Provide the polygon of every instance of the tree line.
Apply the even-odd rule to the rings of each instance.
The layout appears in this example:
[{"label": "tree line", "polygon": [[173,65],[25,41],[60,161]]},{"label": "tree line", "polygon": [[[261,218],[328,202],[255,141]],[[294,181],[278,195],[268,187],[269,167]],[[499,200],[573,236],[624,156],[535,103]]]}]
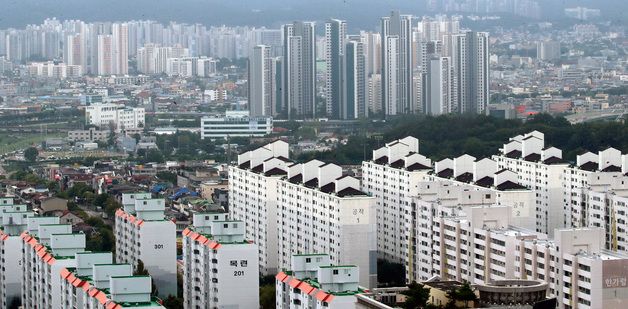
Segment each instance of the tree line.
[{"label": "tree line", "polygon": [[364,160],[371,159],[373,150],[383,146],[388,142],[408,136],[419,138],[419,153],[435,160],[454,157],[464,154],[469,154],[477,158],[488,157],[496,153],[511,137],[537,130],[545,134],[545,146],[553,146],[562,150],[564,160],[575,161],[577,155],[587,151],[596,152],[612,146],[624,153],[628,152],[628,126],[625,120],[615,122],[607,121],[599,121],[571,124],[563,117],[546,114],[538,114],[525,121],[500,119],[494,117],[479,115],[407,116],[391,119],[387,127],[379,131],[350,136],[346,144],[342,145],[331,151],[307,153],[299,156],[299,160],[317,159],[338,164],[359,164]]}]

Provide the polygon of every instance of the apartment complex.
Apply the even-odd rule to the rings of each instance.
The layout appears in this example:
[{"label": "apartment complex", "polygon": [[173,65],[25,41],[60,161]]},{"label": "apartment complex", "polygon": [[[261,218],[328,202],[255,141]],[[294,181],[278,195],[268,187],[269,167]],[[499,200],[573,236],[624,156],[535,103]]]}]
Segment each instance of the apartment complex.
[{"label": "apartment complex", "polygon": [[157,309],[164,308],[158,299],[151,296],[151,276],[133,276],[132,266],[128,264],[112,264],[112,252],[82,252],[75,255],[75,267],[63,268],[58,275],[61,279],[61,294],[57,296],[61,301],[63,308],[91,309],[122,308],[140,308]]},{"label": "apartment complex", "polygon": [[552,235],[554,229],[566,227],[563,216],[563,174],[568,165],[562,158],[562,151],[554,147],[546,147],[543,133],[534,131],[527,134],[515,136],[500,149],[500,154],[493,156],[500,169],[508,169],[517,173],[517,178],[519,182],[534,191],[536,196],[536,201],[534,209],[537,221],[536,231]]},{"label": "apartment complex", "polygon": [[[333,264],[354,264],[363,269],[359,282],[364,287],[374,286],[376,282],[376,250],[375,199],[360,190],[359,180],[350,176],[343,176],[342,167],[332,164],[328,164],[315,160],[303,163],[294,163],[288,159],[288,145],[282,141],[277,141],[263,147],[238,155],[238,166],[231,166],[229,174],[230,193],[230,216],[234,219],[246,222],[246,237],[257,242],[260,247],[260,268],[263,273],[289,267],[291,255],[311,252],[329,254]],[[355,239],[363,240],[356,243]]]},{"label": "apartment complex", "polygon": [[41,224],[36,234],[31,234],[27,232],[22,233],[22,258],[21,277],[22,283],[22,305],[26,308],[48,308],[57,309],[66,308],[61,301],[61,293],[62,279],[60,275],[62,269],[76,266],[75,253],[85,252],[85,234],[71,234],[71,226],[58,224],[46,225]]},{"label": "apartment complex", "polygon": [[135,270],[140,260],[151,276],[160,296],[165,298],[169,295],[177,295],[176,276],[177,272],[176,249],[176,228],[175,223],[165,218],[165,203],[163,199],[153,199],[150,193],[123,193],[122,198],[123,209],[119,209],[115,214],[116,258],[117,263],[132,265]]},{"label": "apartment complex", "polygon": [[183,231],[183,271],[184,277],[183,292],[186,308],[224,308],[228,307],[241,308],[259,308],[259,270],[258,249],[256,244],[244,239],[244,222],[229,220],[226,213],[194,213],[193,218],[193,225]]},{"label": "apartment complex", "polygon": [[373,160],[362,162],[362,178],[361,189],[375,197],[375,204],[377,228],[377,242],[379,257],[400,263],[405,260],[404,248],[407,244],[405,213],[409,210],[412,197],[418,194],[418,183],[423,180],[432,169],[432,161],[419,154],[419,141],[413,137],[408,137],[388,143],[373,152]]},{"label": "apartment complex", "polygon": [[359,308],[357,304],[357,295],[364,293],[357,280],[360,270],[356,265],[334,265],[330,263],[330,257],[325,254],[302,254],[292,256],[290,271],[281,272],[276,275],[276,308],[285,309],[298,307],[318,309],[327,308]]},{"label": "apartment complex", "polygon": [[487,158],[479,160],[469,155],[465,155],[452,159],[444,159],[433,164],[430,160],[419,154],[419,141],[412,137],[407,137],[387,144],[373,151],[373,159],[362,163],[362,189],[376,198],[376,212],[378,236],[377,242],[379,257],[396,263],[405,263],[409,280],[428,280],[431,276],[421,276],[418,268],[428,260],[419,257],[420,253],[426,251],[427,242],[421,240],[422,234],[429,235],[431,231],[421,231],[421,227],[431,227],[430,220],[445,207],[504,205],[511,206],[517,225],[528,228],[534,226],[535,222],[534,214],[530,211],[534,203],[534,193],[518,183],[515,172],[507,170],[499,170],[496,162]]},{"label": "apartment complex", "polygon": [[0,261],[2,261],[2,266],[0,269],[0,307],[5,308],[10,308],[19,302],[21,297],[21,285],[22,279],[20,275],[15,275],[15,270],[21,269],[21,256],[22,241],[19,235],[27,229],[28,220],[34,216],[34,213],[27,211],[26,205],[15,205],[12,198],[0,198],[0,219],[2,227],[0,231]]},{"label": "apartment complex", "polygon": [[434,273],[440,277],[452,280],[466,280],[476,284],[482,284],[505,279],[517,279],[538,280],[549,283],[548,294],[558,299],[558,308],[621,308],[628,305],[628,290],[625,284],[625,266],[628,262],[628,255],[604,250],[604,230],[599,228],[556,229],[554,239],[548,239],[545,234],[512,226],[510,206],[497,206],[495,207],[472,207],[465,212],[452,216],[440,216],[432,227],[432,248]]}]

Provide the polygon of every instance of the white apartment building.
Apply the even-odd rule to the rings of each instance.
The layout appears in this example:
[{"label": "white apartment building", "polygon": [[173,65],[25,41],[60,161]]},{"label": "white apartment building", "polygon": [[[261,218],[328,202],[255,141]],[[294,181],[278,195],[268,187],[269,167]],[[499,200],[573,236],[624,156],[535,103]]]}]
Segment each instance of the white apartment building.
[{"label": "white apartment building", "polygon": [[86,124],[90,125],[94,125],[102,129],[108,129],[112,124],[118,133],[119,132],[125,129],[140,129],[144,127],[145,123],[145,112],[144,108],[127,108],[122,105],[114,104],[94,104],[86,107],[85,110]]},{"label": "white apartment building", "polygon": [[360,269],[354,265],[332,265],[329,256],[325,254],[303,254],[291,256],[291,271],[280,272],[276,276],[276,309],[303,308],[321,309],[326,308],[334,309],[339,308],[345,309],[362,308],[358,305],[357,295],[364,293],[364,289],[359,286],[358,280]]},{"label": "white apartment building", "polygon": [[512,221],[512,211],[510,206],[482,206],[480,207],[472,207],[453,216],[440,216],[435,219],[432,228],[432,275],[448,280],[467,281],[478,284],[498,280],[515,278],[515,247],[517,239],[540,238],[545,238],[545,235],[511,225]]},{"label": "white apartment building", "polygon": [[609,148],[596,154],[586,153],[578,156],[576,165],[565,170],[564,181],[564,196],[565,220],[574,227],[596,227],[604,229],[605,248],[613,251],[626,252],[628,246],[626,233],[627,229],[626,205],[628,194],[628,178],[622,170],[626,168],[625,156],[613,148]]},{"label": "white apartment building", "polygon": [[412,137],[408,137],[389,143],[373,152],[373,160],[362,162],[362,188],[376,198],[379,257],[393,262],[405,264],[407,281],[425,281],[437,275],[432,266],[434,259],[431,248],[433,241],[431,237],[435,218],[444,214],[453,214],[474,206],[511,206],[514,224],[527,228],[534,228],[536,222],[533,211],[534,193],[518,183],[516,174],[509,170],[498,169],[497,162],[487,158],[479,160],[469,155],[465,155],[452,159],[445,159],[435,163],[433,169],[431,161],[418,153],[418,140]]},{"label": "white apartment building", "polygon": [[158,295],[164,298],[170,295],[177,295],[176,276],[177,272],[176,257],[176,228],[175,223],[165,218],[165,203],[163,199],[152,199],[150,193],[125,193],[122,197],[122,204],[125,209],[119,209],[115,214],[116,254],[116,262],[129,264],[136,268],[141,259],[145,268],[149,273],[158,291]]},{"label": "white apartment building", "polygon": [[34,216],[34,213],[27,211],[26,205],[13,205],[13,198],[0,198],[0,220],[2,227],[0,231],[0,261],[2,261],[2,266],[0,269],[0,308],[10,308],[20,301],[21,295],[21,276],[13,274],[16,269],[20,269],[22,254],[21,256],[22,241],[19,235],[26,230],[28,219]]},{"label": "white apartment building", "polygon": [[27,308],[46,308],[57,309],[66,308],[61,301],[61,293],[62,279],[60,275],[61,270],[68,267],[75,267],[75,254],[85,251],[85,234],[71,234],[71,226],[55,224],[46,226],[40,225],[37,235],[32,235],[28,232],[22,233],[22,264],[21,268],[22,292],[22,307]]},{"label": "white apartment building", "polygon": [[377,238],[378,254],[380,258],[399,263],[405,261],[405,249],[407,248],[406,227],[407,222],[405,217],[413,196],[418,194],[418,183],[423,180],[432,169],[432,161],[419,154],[419,141],[413,137],[406,138],[391,142],[373,152],[373,160],[362,162],[362,178],[361,189],[375,197],[376,202]]},{"label": "white apartment building", "polygon": [[354,264],[363,269],[359,283],[365,286],[374,286],[376,282],[376,250],[375,199],[359,190],[359,180],[348,176],[342,176],[342,168],[333,164],[328,164],[315,160],[301,164],[291,162],[288,158],[288,145],[284,142],[278,141],[242,154],[238,158],[238,166],[232,166],[229,173],[230,195],[230,214],[233,219],[244,221],[246,225],[246,237],[256,241],[260,247],[260,268],[264,274],[273,269],[289,267],[291,255],[309,252],[330,254],[333,264]]},{"label": "white apartment building", "polygon": [[63,308],[93,309],[144,308],[155,309],[164,308],[156,298],[151,297],[151,276],[133,276],[132,266],[128,264],[112,264],[112,252],[82,252],[75,255],[76,266],[61,269],[59,276],[61,277],[61,294],[57,296],[61,301]]},{"label": "white apartment building", "polygon": [[[598,211],[590,206],[588,202],[588,192],[593,189],[593,191],[607,191],[613,187],[618,189],[628,183],[628,176],[625,175],[628,171],[628,155],[622,155],[619,150],[613,148],[609,148],[596,154],[588,152],[577,156],[576,164],[566,169],[563,178],[564,205],[565,222],[567,227],[591,227],[594,220],[588,220],[598,215],[602,216],[597,219],[603,219],[606,215],[601,215]],[[610,230],[610,226],[611,222],[607,222],[606,230]]]},{"label": "white apartment building", "polygon": [[231,219],[243,221],[245,225],[245,238],[253,240],[258,246],[258,252],[260,272],[265,275],[276,273],[278,268],[278,240],[276,224],[277,220],[277,207],[278,183],[286,173],[280,169],[268,169],[262,174],[264,161],[271,159],[284,160],[288,162],[289,148],[287,143],[279,140],[238,156],[238,166],[229,166],[229,215]]},{"label": "white apartment building", "polygon": [[227,213],[194,213],[193,218],[193,225],[183,231],[183,268],[185,308],[259,308],[259,270],[258,249],[256,244],[244,239],[245,227],[242,221],[227,220]]},{"label": "white apartment building", "polygon": [[604,230],[599,228],[578,228],[576,229],[557,229],[554,233],[554,241],[528,239],[520,241],[515,248],[516,258],[515,276],[520,278],[537,279],[549,282],[549,294],[558,297],[558,308],[564,309],[573,308],[583,309],[590,308],[628,308],[628,255],[604,250]]},{"label": "white apartment building", "polygon": [[[437,241],[433,237],[434,224],[439,224],[440,217],[458,217],[470,212],[471,207],[498,207],[498,192],[489,188],[480,189],[471,185],[462,185],[440,180],[442,181],[423,182],[419,183],[419,194],[412,199],[407,226],[409,239],[406,254],[406,280],[410,282],[415,281],[419,282],[428,280],[441,273],[439,268],[433,265],[439,261],[440,256],[433,254],[433,246]],[[517,221],[515,217],[510,221]]]},{"label": "white apartment building", "polygon": [[537,222],[536,231],[552,235],[554,229],[566,227],[563,216],[563,174],[569,165],[562,158],[562,150],[552,147],[546,147],[543,133],[536,131],[526,134],[513,137],[500,150],[500,154],[493,156],[500,169],[508,169],[517,173],[519,183],[531,189],[536,194],[535,209]]},{"label": "white apartment building", "polygon": [[548,295],[557,297],[560,308],[625,308],[628,304],[628,289],[626,269],[628,255],[604,250],[604,230],[599,228],[556,229],[554,240],[549,240],[545,234],[517,227],[512,224],[512,211],[509,206],[482,207],[472,207],[457,213],[446,213],[437,217],[432,226],[432,236],[433,274],[447,280],[466,280],[476,284],[483,284],[493,280],[512,279],[529,279],[547,282],[549,288]]},{"label": "white apartment building", "polygon": [[33,76],[54,78],[57,79],[74,78],[79,77],[83,75],[83,68],[79,65],[71,65],[63,63],[55,63],[51,61],[47,62],[34,62],[29,64],[26,68],[29,75]]},{"label": "white apartment building", "polygon": [[232,137],[261,137],[273,133],[273,119],[270,117],[249,117],[249,111],[227,111],[224,117],[201,117],[201,139],[207,138],[212,139]]},{"label": "white apartment building", "polygon": [[534,230],[537,220],[534,213],[535,193],[518,183],[517,173],[506,169],[499,170],[496,162],[488,158],[478,160],[474,157],[469,155],[463,155],[452,159],[444,159],[435,163],[434,173],[430,175],[425,179],[429,182],[438,181],[445,181],[455,185],[468,187],[477,190],[487,190],[495,196],[495,205],[502,206],[511,206],[513,221],[515,225],[528,229]]}]

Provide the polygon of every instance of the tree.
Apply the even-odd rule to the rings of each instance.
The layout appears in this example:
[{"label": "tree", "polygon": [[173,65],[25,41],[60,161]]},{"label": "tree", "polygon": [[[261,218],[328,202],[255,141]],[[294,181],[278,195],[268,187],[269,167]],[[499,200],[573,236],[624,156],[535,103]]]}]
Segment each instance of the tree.
[{"label": "tree", "polygon": [[183,298],[177,297],[171,295],[164,299],[163,301],[163,305],[165,308],[174,309],[183,309],[184,307],[184,302]]},{"label": "tree", "polygon": [[[162,163],[166,160],[165,159],[161,151],[157,149],[150,149],[146,151],[145,151],[143,157],[144,155],[144,159],[143,162],[151,162]],[[138,151],[138,156],[142,155],[142,151]]]},{"label": "tree", "polygon": [[112,197],[109,197],[106,202],[105,205],[104,210],[105,212],[110,218],[113,217],[116,211],[117,210],[123,206]]},{"label": "tree", "polygon": [[266,285],[260,286],[260,293],[259,297],[260,301],[260,308],[265,309],[270,309],[275,308],[276,304],[276,297],[275,284],[270,284]]},{"label": "tree", "polygon": [[450,300],[449,305],[454,304],[459,301],[463,301],[465,309],[466,307],[467,309],[470,301],[476,302],[478,299],[475,293],[469,283],[470,282],[464,282],[463,285],[456,289],[453,289],[447,293]]},{"label": "tree", "polygon": [[24,156],[26,160],[32,162],[36,161],[37,157],[39,154],[37,148],[33,147],[28,147],[24,152]]},{"label": "tree", "polygon": [[421,284],[416,282],[413,282],[408,285],[409,290],[400,292],[407,297],[405,301],[402,306],[403,308],[410,309],[425,308],[429,299],[430,295],[430,289]]},{"label": "tree", "polygon": [[72,198],[76,197],[83,198],[85,197],[86,192],[90,192],[92,191],[91,187],[90,187],[84,183],[78,182],[73,185],[68,191],[68,196]]},{"label": "tree", "polygon": [[[143,262],[141,259],[138,259],[137,266],[134,271],[133,274],[135,276],[150,276],[150,275]],[[152,286],[152,295],[158,295],[158,291],[153,281]]]},{"label": "tree", "polygon": [[177,176],[175,173],[166,171],[160,171],[162,172],[157,172],[156,177],[161,180],[164,181],[170,182],[171,184],[176,185],[177,181]]},{"label": "tree", "polygon": [[386,287],[405,286],[405,273],[403,264],[394,263],[387,261],[383,259],[378,259],[377,262],[378,276],[377,280],[380,287]]}]

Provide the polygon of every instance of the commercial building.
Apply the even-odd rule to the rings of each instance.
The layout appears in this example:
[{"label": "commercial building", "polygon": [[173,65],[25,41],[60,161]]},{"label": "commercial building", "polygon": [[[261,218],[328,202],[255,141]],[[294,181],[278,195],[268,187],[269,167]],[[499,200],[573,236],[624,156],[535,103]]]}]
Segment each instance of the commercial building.
[{"label": "commercial building", "polygon": [[328,255],[324,254],[303,254],[291,256],[291,271],[280,272],[276,276],[276,308],[281,309],[300,307],[317,309],[330,308],[340,308],[355,309],[359,308],[357,296],[366,292],[359,285],[358,281],[360,269],[354,265],[336,265],[332,264]]},{"label": "commercial building", "polygon": [[126,129],[142,129],[145,124],[145,112],[144,108],[129,108],[122,105],[112,104],[94,104],[86,107],[85,110],[86,124],[90,125],[94,125],[103,130],[109,129],[112,125],[118,133]]},{"label": "commercial building", "polygon": [[272,117],[249,117],[249,111],[227,111],[224,117],[201,117],[201,139],[207,138],[212,139],[234,137],[261,137],[273,133],[273,121]]},{"label": "commercial building", "polygon": [[174,222],[165,218],[165,203],[163,199],[153,199],[150,193],[123,193],[122,199],[123,208],[115,212],[116,262],[130,264],[136,270],[140,261],[151,276],[160,296],[164,298],[170,295],[177,295],[176,276],[177,272],[176,257],[176,227]]},{"label": "commercial building", "polygon": [[103,142],[107,140],[110,136],[111,132],[108,130],[99,130],[95,128],[90,128],[86,130],[74,130],[68,131],[68,140],[73,142],[82,141],[86,141],[95,142],[99,141]]},{"label": "commercial building", "polygon": [[186,308],[224,308],[228,307],[241,308],[259,308],[259,271],[258,248],[256,244],[244,239],[245,227],[242,221],[227,220],[227,213],[194,213],[193,218],[193,226],[186,228],[183,232],[183,292]]},{"label": "commercial building", "polygon": [[[361,285],[367,287],[376,285],[376,250],[375,199],[359,190],[359,180],[350,176],[342,176],[342,167],[314,160],[300,164],[291,162],[288,158],[288,145],[284,142],[278,141],[260,148],[238,155],[238,166],[231,166],[229,174],[230,194],[230,214],[232,218],[246,222],[246,237],[255,240],[260,247],[260,268],[263,273],[290,266],[290,256],[305,252],[324,253],[329,254],[333,264],[355,264],[364,270],[359,279]],[[364,240],[357,243],[355,239]]]}]

